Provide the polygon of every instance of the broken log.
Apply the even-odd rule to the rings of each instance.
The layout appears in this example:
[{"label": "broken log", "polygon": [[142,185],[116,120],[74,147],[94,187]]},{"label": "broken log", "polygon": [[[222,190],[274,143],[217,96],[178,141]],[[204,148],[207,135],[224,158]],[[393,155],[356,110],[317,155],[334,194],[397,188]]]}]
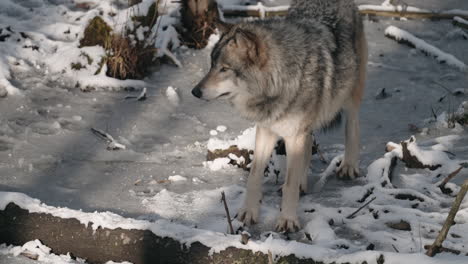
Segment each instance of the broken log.
[{"label": "broken log", "polygon": [[181,16],[183,25],[185,30],[180,33],[184,43],[191,48],[201,49],[205,47],[211,34],[214,33],[215,28],[215,22],[219,20],[217,1],[213,0],[182,0]]},{"label": "broken log", "polygon": [[409,139],[411,140],[401,142],[403,156],[401,160],[405,163],[406,167],[411,168],[418,168],[434,170],[442,166],[441,164],[425,164],[419,160],[417,156],[413,155],[409,149],[408,148],[409,144],[416,144],[414,136]]},{"label": "broken log", "polygon": [[[85,225],[78,220],[73,218],[65,219],[45,213],[34,213],[24,209],[13,203],[9,203],[4,210],[0,210],[0,244],[21,246],[27,242],[38,239],[45,245],[51,249],[52,253],[60,255],[69,253],[73,256],[85,259],[87,263],[94,264],[110,261],[119,262],[128,261],[135,264],[180,263],[206,264],[211,263],[251,263],[266,264],[270,262],[267,254],[231,247],[217,253],[210,254],[210,248],[198,242],[192,243],[189,247],[171,238],[158,236],[149,230],[124,229],[120,228],[110,229],[100,227],[94,230],[91,224]],[[311,259],[300,259],[292,255],[278,258],[278,263],[292,264],[319,263]]]}]

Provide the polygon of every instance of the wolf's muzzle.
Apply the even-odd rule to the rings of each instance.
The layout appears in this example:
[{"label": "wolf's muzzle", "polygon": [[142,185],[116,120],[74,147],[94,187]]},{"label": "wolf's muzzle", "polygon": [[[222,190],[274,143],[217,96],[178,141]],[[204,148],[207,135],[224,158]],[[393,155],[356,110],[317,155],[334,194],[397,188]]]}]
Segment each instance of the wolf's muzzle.
[{"label": "wolf's muzzle", "polygon": [[195,97],[200,98],[202,97],[202,93],[199,87],[197,85],[192,91],[192,93]]}]

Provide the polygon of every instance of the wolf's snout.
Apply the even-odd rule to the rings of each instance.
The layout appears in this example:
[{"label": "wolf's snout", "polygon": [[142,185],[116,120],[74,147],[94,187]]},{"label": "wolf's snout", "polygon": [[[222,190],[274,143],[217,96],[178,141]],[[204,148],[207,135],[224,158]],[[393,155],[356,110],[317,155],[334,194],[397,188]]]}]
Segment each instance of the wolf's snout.
[{"label": "wolf's snout", "polygon": [[195,97],[200,98],[202,97],[202,93],[199,87],[198,86],[196,87],[192,90],[192,93]]}]

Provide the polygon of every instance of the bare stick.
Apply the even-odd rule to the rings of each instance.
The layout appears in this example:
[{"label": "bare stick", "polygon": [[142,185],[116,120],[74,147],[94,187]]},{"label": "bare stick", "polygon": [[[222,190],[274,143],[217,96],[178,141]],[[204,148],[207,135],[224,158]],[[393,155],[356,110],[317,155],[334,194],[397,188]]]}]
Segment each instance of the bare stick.
[{"label": "bare stick", "polygon": [[444,179],[440,185],[438,187],[442,189],[445,188],[445,185],[460,172],[463,168],[463,166],[460,166],[459,168],[451,173],[445,178]]},{"label": "bare stick", "polygon": [[377,198],[375,197],[373,198],[369,201],[359,208],[354,212],[345,218],[349,219],[353,219],[357,213],[367,206],[373,201]]},{"label": "bare stick", "polygon": [[433,244],[427,249],[426,255],[432,257],[439,253],[441,249],[443,243],[454,221],[454,219],[465,196],[468,190],[468,179],[464,181],[459,192],[456,197],[451,209],[445,222],[439,234]]},{"label": "bare stick", "polygon": [[107,149],[110,150],[115,150],[126,149],[126,146],[118,142],[109,134],[101,130],[93,128],[91,128],[91,130],[94,134],[108,143]]},{"label": "bare stick", "polygon": [[[415,19],[452,19],[455,17],[460,17],[464,19],[468,19],[468,16],[461,12],[455,11],[443,12],[435,12],[423,10],[419,11],[379,10],[360,8],[362,9],[358,11],[363,15],[368,15],[388,17],[401,17]],[[287,12],[288,6],[281,6],[281,8],[268,8],[266,7],[255,9],[251,7],[247,9],[245,6],[230,6],[222,8],[224,17],[263,17],[286,16]]]},{"label": "bare stick", "polygon": [[269,264],[274,264],[273,258],[272,254],[270,250],[268,250],[268,259],[269,263],[268,261]]},{"label": "bare stick", "polygon": [[224,190],[221,194],[221,200],[224,204],[225,209],[228,223],[229,225],[230,230],[230,234],[234,234],[234,232],[229,211],[226,200]]}]

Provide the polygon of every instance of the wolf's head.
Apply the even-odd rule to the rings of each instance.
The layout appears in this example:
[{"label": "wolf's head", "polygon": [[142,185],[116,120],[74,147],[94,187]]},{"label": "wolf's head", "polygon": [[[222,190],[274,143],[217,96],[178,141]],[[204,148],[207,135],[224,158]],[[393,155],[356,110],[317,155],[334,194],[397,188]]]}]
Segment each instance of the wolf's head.
[{"label": "wolf's head", "polygon": [[244,26],[240,25],[232,25],[223,23],[219,23],[218,28],[222,34],[220,40],[213,49],[211,55],[211,69],[192,91],[192,93],[195,97],[206,100],[225,99],[236,105],[241,101],[246,101],[252,90],[258,89],[252,86],[258,85],[258,80],[259,72],[267,61],[267,51],[265,42],[256,34]]}]

